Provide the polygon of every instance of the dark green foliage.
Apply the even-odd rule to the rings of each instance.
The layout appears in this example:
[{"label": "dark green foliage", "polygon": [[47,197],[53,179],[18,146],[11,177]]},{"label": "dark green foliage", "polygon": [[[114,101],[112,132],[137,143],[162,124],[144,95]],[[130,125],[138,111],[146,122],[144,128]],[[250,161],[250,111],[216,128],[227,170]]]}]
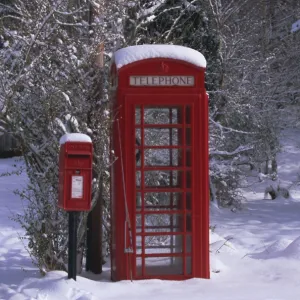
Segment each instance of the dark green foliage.
[{"label": "dark green foliage", "polygon": [[[186,1],[180,0],[168,0],[158,6],[158,1],[140,1],[139,5],[129,9],[129,19],[126,24],[127,44],[173,44],[186,46],[194,49],[202,53],[205,57],[207,61],[206,83],[206,87],[209,92],[218,90],[222,83],[222,67],[220,51],[220,37],[214,16],[207,0]],[[215,97],[211,94],[211,100]]]}]

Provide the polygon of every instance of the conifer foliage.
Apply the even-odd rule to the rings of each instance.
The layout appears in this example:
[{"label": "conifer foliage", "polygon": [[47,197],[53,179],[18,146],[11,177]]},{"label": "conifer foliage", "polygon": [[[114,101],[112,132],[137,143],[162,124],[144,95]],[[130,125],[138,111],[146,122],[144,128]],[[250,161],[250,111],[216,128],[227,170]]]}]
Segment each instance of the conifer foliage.
[{"label": "conifer foliage", "polygon": [[186,46],[201,52],[207,58],[206,86],[209,91],[214,91],[220,87],[222,74],[221,69],[220,44],[220,37],[209,0],[169,0],[143,1],[137,1],[129,10],[126,26],[126,42],[130,44],[142,44],[146,43],[153,44],[173,44]]}]

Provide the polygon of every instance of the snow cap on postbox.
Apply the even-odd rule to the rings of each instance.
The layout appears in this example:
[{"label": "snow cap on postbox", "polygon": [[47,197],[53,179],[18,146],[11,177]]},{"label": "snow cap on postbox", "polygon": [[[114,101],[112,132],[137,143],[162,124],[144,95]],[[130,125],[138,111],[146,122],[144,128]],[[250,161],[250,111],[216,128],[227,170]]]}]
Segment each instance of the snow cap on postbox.
[{"label": "snow cap on postbox", "polygon": [[66,143],[67,142],[87,142],[91,143],[92,141],[90,137],[88,135],[80,133],[66,133],[68,134],[64,134],[60,139],[60,145],[62,145]]},{"label": "snow cap on postbox", "polygon": [[118,70],[124,66],[125,66],[134,62],[146,59],[157,58],[167,58],[181,60],[192,64],[199,67],[206,68],[206,60],[204,56],[199,52],[193,49],[187,47],[176,45],[161,45],[153,44],[149,45],[145,44],[146,45],[141,45],[131,46],[117,50],[114,54],[113,60],[115,63]]}]

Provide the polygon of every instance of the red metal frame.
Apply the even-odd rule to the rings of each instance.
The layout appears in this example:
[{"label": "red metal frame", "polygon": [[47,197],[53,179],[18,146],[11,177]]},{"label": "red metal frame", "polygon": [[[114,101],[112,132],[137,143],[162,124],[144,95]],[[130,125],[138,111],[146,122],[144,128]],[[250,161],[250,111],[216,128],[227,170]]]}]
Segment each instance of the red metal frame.
[{"label": "red metal frame", "polygon": [[[209,195],[208,172],[208,103],[204,85],[204,70],[184,62],[170,59],[152,59],[137,62],[121,68],[113,81],[119,83],[117,89],[111,96],[115,98],[113,110],[112,148],[117,159],[112,165],[111,175],[112,179],[112,250],[112,280],[157,278],[176,280],[180,280],[194,277],[209,278]],[[163,62],[168,64],[172,71],[167,75],[187,75],[195,77],[195,87],[129,87],[129,75],[145,75],[145,69],[148,75],[160,75],[159,66]],[[170,153],[174,149],[181,149],[183,154],[179,166],[145,166],[144,151],[150,149],[169,149]],[[173,252],[156,254],[152,253],[145,253],[145,238],[153,236],[169,236],[175,238],[182,235],[182,253]],[[182,272],[175,274],[147,274],[145,259],[154,257],[167,258],[165,257],[183,258]],[[144,130],[161,128],[168,129],[174,128],[181,129],[180,140],[177,145],[145,145],[144,138]],[[154,170],[167,171],[182,171],[182,175],[178,176],[179,187],[146,187],[144,178],[145,172]],[[165,124],[145,124],[143,116],[147,107],[160,107],[172,109],[178,108],[180,122]],[[157,210],[150,210],[143,201],[145,193],[170,192],[170,204],[167,210],[163,205],[156,206]],[[152,230],[159,230],[159,232],[146,232],[145,216],[151,214],[172,216],[169,226],[151,226]],[[169,233],[175,229],[174,221],[177,214],[181,214],[184,222],[178,222],[180,231]],[[135,124],[135,107],[140,107],[141,115],[141,124]],[[175,206],[173,193],[181,192],[181,206]],[[141,162],[139,166],[135,163],[135,154],[137,149],[141,152]],[[136,215],[141,215],[141,231],[137,233],[136,222]],[[136,188],[136,171],[140,171],[141,179],[141,186]],[[137,211],[136,202],[136,192],[140,192],[141,206]],[[139,127],[141,134],[140,146],[136,144],[136,131]],[[186,128],[191,128],[190,139],[192,145],[187,145]],[[191,236],[191,251],[187,251],[186,237]],[[137,272],[136,260],[140,258],[142,262],[141,272]],[[137,253],[136,240],[141,239],[141,254]],[[191,193],[191,208],[187,209],[187,193]],[[191,272],[187,272],[187,258],[191,258]],[[187,215],[191,215],[191,232],[187,220]],[[190,107],[190,117],[186,118],[186,107]],[[187,186],[187,172],[190,173],[190,187]],[[126,207],[129,212],[129,220],[126,219]],[[133,253],[123,250],[133,248]],[[122,172],[125,179],[125,186],[122,177]],[[149,249],[157,249],[155,245]],[[127,196],[124,200],[124,190]],[[187,157],[187,150],[191,151]],[[171,174],[170,180],[174,180]],[[113,67],[114,73],[117,68]]]}]

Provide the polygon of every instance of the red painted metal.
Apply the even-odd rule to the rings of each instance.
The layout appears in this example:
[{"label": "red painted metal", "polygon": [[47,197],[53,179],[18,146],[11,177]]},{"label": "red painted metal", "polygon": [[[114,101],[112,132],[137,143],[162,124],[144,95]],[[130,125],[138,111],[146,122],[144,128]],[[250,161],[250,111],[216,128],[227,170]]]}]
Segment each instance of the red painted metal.
[{"label": "red painted metal", "polygon": [[[59,159],[59,197],[58,206],[67,211],[88,211],[91,207],[91,195],[92,173],[92,164],[93,148],[92,143],[84,142],[69,142],[61,145]],[[82,184],[82,193],[73,194],[73,199],[72,196],[72,178],[78,178]]]},{"label": "red painted metal", "polygon": [[[114,155],[111,170],[111,223],[112,227],[111,254],[111,272],[112,280],[144,279],[153,278],[176,280],[181,280],[195,277],[202,278],[209,278],[209,195],[208,172],[208,101],[204,85],[204,69],[179,60],[155,58],[132,63],[117,70],[115,65],[112,66],[112,81],[111,97],[113,101],[112,116],[113,121],[111,147]],[[194,76],[196,85],[187,87],[171,86],[146,86],[142,87],[129,85],[129,76],[138,76],[167,75]],[[160,123],[159,118],[148,118],[154,112],[168,116],[164,122]],[[155,151],[160,151],[158,157],[165,156],[168,163],[155,161]],[[129,221],[126,217],[126,206],[129,213]],[[149,137],[158,139],[151,142]],[[136,161],[138,152],[141,158]],[[162,134],[159,139],[155,133]],[[124,185],[122,173],[125,179]]]}]

